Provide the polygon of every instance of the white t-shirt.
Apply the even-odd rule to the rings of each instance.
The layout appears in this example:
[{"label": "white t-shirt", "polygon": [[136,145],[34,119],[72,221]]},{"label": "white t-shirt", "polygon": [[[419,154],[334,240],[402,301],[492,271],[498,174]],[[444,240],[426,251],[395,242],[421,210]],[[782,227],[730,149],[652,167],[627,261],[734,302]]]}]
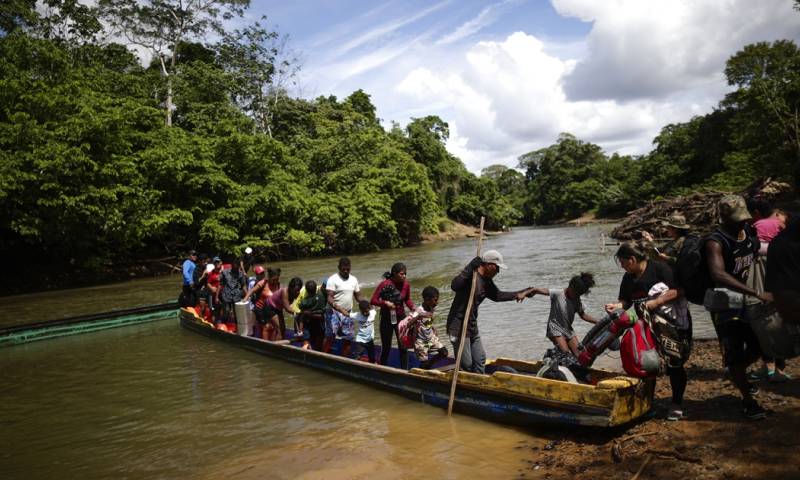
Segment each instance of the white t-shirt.
[{"label": "white t-shirt", "polygon": [[359,311],[352,312],[350,316],[355,322],[357,331],[356,342],[367,343],[374,340],[374,322],[376,315],[376,310],[370,308],[369,315],[365,316]]},{"label": "white t-shirt", "polygon": [[326,290],[334,292],[334,305],[343,309],[349,312],[353,310],[353,294],[360,291],[360,286],[355,276],[351,274],[347,280],[343,280],[338,272],[329,278],[326,285]]}]

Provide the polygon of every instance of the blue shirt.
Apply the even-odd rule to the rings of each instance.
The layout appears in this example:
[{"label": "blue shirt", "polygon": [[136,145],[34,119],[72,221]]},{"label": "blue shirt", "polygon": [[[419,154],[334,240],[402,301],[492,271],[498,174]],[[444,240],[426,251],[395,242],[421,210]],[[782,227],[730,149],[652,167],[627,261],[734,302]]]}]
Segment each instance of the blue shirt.
[{"label": "blue shirt", "polygon": [[194,272],[196,268],[196,264],[190,259],[186,259],[183,264],[182,268],[183,278],[183,285],[187,286],[193,284],[193,278]]}]

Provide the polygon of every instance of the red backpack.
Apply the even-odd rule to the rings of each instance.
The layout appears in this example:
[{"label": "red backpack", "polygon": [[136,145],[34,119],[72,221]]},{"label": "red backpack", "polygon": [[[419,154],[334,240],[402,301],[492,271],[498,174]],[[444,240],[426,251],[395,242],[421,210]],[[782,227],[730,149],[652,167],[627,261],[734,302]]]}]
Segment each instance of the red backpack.
[{"label": "red backpack", "polygon": [[623,336],[620,345],[620,355],[623,368],[628,375],[635,377],[642,378],[658,374],[661,368],[661,362],[651,330],[643,320],[639,319],[634,324]]}]

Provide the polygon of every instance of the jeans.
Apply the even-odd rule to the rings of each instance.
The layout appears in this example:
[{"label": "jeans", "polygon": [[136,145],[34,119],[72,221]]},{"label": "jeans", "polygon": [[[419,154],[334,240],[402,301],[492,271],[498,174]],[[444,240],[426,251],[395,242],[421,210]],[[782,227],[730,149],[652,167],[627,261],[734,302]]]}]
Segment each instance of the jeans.
[{"label": "jeans", "polygon": [[[485,374],[485,367],[486,355],[479,335],[476,336],[466,339],[469,343],[465,345],[462,355],[460,369],[474,373]],[[451,343],[453,344],[455,354],[457,355],[460,339],[454,336],[450,336]]]}]

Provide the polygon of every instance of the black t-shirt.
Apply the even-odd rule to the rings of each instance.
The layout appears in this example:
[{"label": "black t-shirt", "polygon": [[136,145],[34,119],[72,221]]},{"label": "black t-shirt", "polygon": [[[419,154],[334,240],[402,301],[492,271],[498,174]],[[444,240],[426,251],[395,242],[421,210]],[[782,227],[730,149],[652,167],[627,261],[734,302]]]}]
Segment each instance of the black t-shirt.
[{"label": "black t-shirt", "polygon": [[670,289],[675,288],[674,278],[672,270],[667,263],[656,261],[648,261],[646,269],[638,279],[628,272],[624,274],[620,287],[618,299],[626,303],[630,303],[635,300],[646,298],[650,289],[658,283],[665,283]]},{"label": "black t-shirt", "polygon": [[760,248],[760,243],[754,230],[750,227],[746,225],[745,230],[745,238],[742,240],[733,237],[721,229],[716,230],[708,239],[719,243],[721,247],[725,271],[741,282],[746,283],[751,264],[754,262]]},{"label": "black t-shirt", "polygon": [[766,271],[765,290],[772,292],[784,290],[791,290],[800,291],[800,222],[794,222],[770,242],[768,250]]}]

